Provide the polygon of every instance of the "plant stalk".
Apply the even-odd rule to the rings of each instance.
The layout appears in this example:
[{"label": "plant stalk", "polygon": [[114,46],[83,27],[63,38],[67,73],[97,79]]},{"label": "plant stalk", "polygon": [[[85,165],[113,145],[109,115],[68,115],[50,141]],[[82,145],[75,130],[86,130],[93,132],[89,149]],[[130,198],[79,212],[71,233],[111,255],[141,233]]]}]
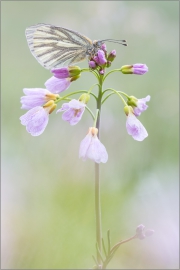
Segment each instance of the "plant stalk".
[{"label": "plant stalk", "polygon": [[[102,238],[101,219],[101,213],[100,194],[100,177],[99,164],[97,163],[95,163],[95,207],[96,225],[96,241],[99,248],[100,254],[102,251],[102,244],[101,240]],[[103,76],[100,76],[99,81],[99,91],[97,101],[97,108],[99,111],[96,124],[96,128],[98,129],[98,139],[100,136],[100,124],[101,108],[102,90]],[[97,252],[97,260],[99,265],[103,264],[102,263],[101,257],[98,251]]]}]

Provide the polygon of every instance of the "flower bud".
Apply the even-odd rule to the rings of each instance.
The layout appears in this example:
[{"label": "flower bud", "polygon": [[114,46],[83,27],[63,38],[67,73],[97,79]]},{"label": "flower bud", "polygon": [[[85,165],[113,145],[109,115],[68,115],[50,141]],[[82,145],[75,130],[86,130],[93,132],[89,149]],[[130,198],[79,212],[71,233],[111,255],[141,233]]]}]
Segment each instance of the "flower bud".
[{"label": "flower bud", "polygon": [[101,45],[101,49],[105,52],[107,52],[107,48],[105,43]]},{"label": "flower bud", "polygon": [[130,96],[127,102],[128,105],[132,106],[137,107],[137,103],[138,99],[133,96]]},{"label": "flower bud", "polygon": [[79,99],[80,102],[87,104],[90,99],[90,95],[86,93],[85,93],[81,95]]},{"label": "flower bud", "polygon": [[94,69],[98,66],[97,65],[95,61],[89,61],[89,63],[88,63],[90,68]]},{"label": "flower bud", "polygon": [[132,74],[141,75],[145,74],[148,70],[148,67],[144,64],[134,64],[132,65],[125,65],[121,67],[120,71],[124,74]]},{"label": "flower bud", "polygon": [[105,71],[106,70],[102,69],[100,71],[99,69],[99,74],[102,75],[104,75]]},{"label": "flower bud", "polygon": [[116,51],[114,50],[110,52],[107,58],[107,60],[112,62],[115,58],[116,56]]},{"label": "flower bud", "polygon": [[65,67],[54,69],[51,70],[51,71],[55,77],[61,79],[75,76],[80,74],[81,72],[81,71],[80,67],[76,66],[67,66],[69,67]]}]

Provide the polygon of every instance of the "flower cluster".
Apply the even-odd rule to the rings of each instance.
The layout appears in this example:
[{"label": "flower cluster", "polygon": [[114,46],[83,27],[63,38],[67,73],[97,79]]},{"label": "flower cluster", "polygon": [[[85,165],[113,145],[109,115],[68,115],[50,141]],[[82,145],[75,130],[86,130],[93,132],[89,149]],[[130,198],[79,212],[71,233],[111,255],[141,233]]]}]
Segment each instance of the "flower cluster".
[{"label": "flower cluster", "polygon": [[[66,101],[56,113],[63,112],[62,119],[72,125],[76,125],[81,119],[85,110],[89,111],[94,121],[94,125],[90,127],[87,136],[81,141],[79,152],[79,157],[85,160],[88,158],[93,160],[97,163],[106,163],[108,159],[108,155],[105,146],[100,141],[98,137],[98,129],[96,124],[99,116],[99,110],[101,106],[111,94],[117,94],[124,103],[124,111],[127,117],[126,122],[126,127],[128,134],[138,141],[143,141],[148,135],[147,131],[140,121],[137,119],[148,107],[146,102],[150,101],[150,96],[140,99],[133,96],[129,96],[123,92],[110,88],[103,91],[102,85],[104,81],[110,73],[117,71],[121,72],[124,74],[132,74],[143,75],[149,70],[145,64],[124,65],[120,69],[116,69],[111,71],[105,75],[105,69],[110,67],[116,56],[116,51],[114,50],[108,54],[107,49],[104,43],[94,56],[89,58],[89,69],[82,69],[77,66],[69,66],[51,70],[53,76],[45,82],[45,88],[23,89],[25,96],[22,96],[20,101],[22,105],[22,109],[28,110],[20,119],[22,125],[26,126],[26,130],[33,136],[38,136],[43,133],[48,123],[50,114],[56,109],[57,105],[60,101]],[[99,93],[97,97],[92,91],[94,85],[88,90],[83,90],[69,93],[62,97],[58,94],[63,92],[69,88],[72,82],[78,79],[83,71],[91,71],[98,79]],[[86,106],[90,98],[90,95],[94,96],[99,106],[97,108],[96,115]],[[81,92],[79,99],[71,99],[70,96]],[[104,94],[109,91],[111,92],[108,96],[104,97]],[[124,100],[123,96],[128,100]]]}]

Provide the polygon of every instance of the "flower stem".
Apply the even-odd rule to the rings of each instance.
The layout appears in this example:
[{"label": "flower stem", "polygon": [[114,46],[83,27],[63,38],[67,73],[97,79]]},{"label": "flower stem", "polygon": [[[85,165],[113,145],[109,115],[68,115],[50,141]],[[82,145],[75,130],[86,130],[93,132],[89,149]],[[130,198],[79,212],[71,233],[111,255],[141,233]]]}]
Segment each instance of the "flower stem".
[{"label": "flower stem", "polygon": [[[102,237],[101,222],[101,214],[100,195],[100,177],[99,164],[97,163],[95,163],[95,207],[96,225],[96,241],[100,252],[101,254],[102,249],[102,245],[101,241]],[[97,112],[99,112],[97,116],[96,127],[98,130],[98,139],[100,135],[100,124],[101,106],[102,92],[103,76],[100,76],[99,79],[99,91],[97,101],[97,108],[99,111]],[[101,265],[101,257],[98,251],[97,252],[97,260],[99,265]]]}]

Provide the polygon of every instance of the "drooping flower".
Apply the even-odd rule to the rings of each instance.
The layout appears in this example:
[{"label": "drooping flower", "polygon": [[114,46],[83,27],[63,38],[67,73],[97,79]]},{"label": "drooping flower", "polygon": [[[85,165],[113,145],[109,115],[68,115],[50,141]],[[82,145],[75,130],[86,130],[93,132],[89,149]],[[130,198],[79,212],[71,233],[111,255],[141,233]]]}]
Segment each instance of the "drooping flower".
[{"label": "drooping flower", "polygon": [[135,140],[139,141],[143,141],[148,135],[148,134],[145,128],[142,124],[135,116],[133,113],[130,113],[127,117],[126,126],[128,134],[132,136]]},{"label": "drooping flower", "polygon": [[146,73],[147,71],[148,73],[148,67],[144,64],[135,64],[131,65],[125,65],[121,67],[120,71],[124,74],[131,74],[142,75]]},{"label": "drooping flower", "polygon": [[69,67],[64,67],[56,69],[51,69],[51,71],[54,75],[55,77],[60,79],[76,76],[80,74],[81,72],[81,71],[80,67],[76,66],[67,66]]},{"label": "drooping flower", "polygon": [[50,90],[39,88],[24,88],[23,91],[26,96],[22,96],[20,101],[22,104],[22,105],[21,109],[25,109],[28,110],[35,107],[43,105],[46,102],[50,100],[56,100],[59,96],[58,94],[54,94],[49,91]]},{"label": "drooping flower", "polygon": [[49,119],[49,114],[55,109],[57,105],[51,100],[52,101],[48,101],[43,107],[39,106],[35,107],[31,109],[26,113],[20,117],[21,124],[25,126],[28,133],[29,133],[33,136],[37,136],[41,135],[44,131],[48,123]]},{"label": "drooping flower", "polygon": [[137,117],[138,116],[149,107],[148,106],[146,103],[146,102],[150,101],[150,96],[148,95],[147,97],[140,99],[138,99],[137,103],[137,107],[132,108],[134,109],[134,113]]},{"label": "drooping flower", "polygon": [[126,128],[129,135],[131,135],[135,140],[139,141],[143,141],[148,135],[148,134],[145,128],[142,124],[136,117],[133,112],[133,108],[130,106],[126,106],[125,105],[124,110],[127,116],[126,124]]},{"label": "drooping flower", "polygon": [[53,76],[54,77],[52,77],[45,82],[45,85],[47,89],[53,93],[57,94],[58,93],[62,92],[68,89],[70,85],[71,81],[71,78],[67,77],[69,78],[60,79]]},{"label": "drooping flower", "polygon": [[62,115],[62,119],[70,123],[70,125],[76,125],[81,119],[85,109],[86,104],[77,100],[73,99],[68,103],[64,103],[60,109],[56,111],[58,112],[56,113],[61,112],[65,112]]},{"label": "drooping flower", "polygon": [[88,133],[85,138],[81,141],[79,152],[79,158],[81,158],[84,160],[86,160],[88,158],[93,160],[97,163],[106,163],[108,159],[108,155],[105,147],[100,141],[97,136],[98,130],[98,129],[94,127],[90,127]]},{"label": "drooping flower", "polygon": [[128,105],[132,106],[134,111],[134,115],[136,116],[140,116],[142,112],[143,112],[148,108],[148,104],[147,106],[146,102],[150,101],[150,96],[148,95],[149,96],[144,97],[146,98],[138,99],[133,96],[130,96],[129,100],[127,101]]}]

